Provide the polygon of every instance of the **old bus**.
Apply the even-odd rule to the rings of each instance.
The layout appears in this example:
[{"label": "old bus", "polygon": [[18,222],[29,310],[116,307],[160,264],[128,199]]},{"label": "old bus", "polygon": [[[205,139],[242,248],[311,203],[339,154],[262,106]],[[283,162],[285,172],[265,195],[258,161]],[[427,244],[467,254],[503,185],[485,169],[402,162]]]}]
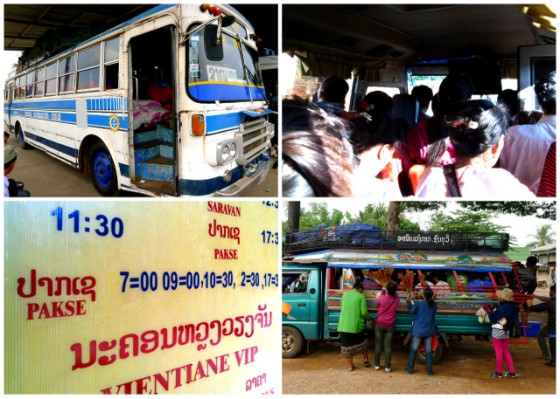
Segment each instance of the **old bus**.
[{"label": "old bus", "polygon": [[57,55],[30,62],[13,73],[5,85],[5,124],[17,137],[22,147],[33,146],[89,174],[96,189],[103,195],[114,195],[121,189],[150,195],[189,196],[219,195],[230,196],[263,179],[275,160],[270,154],[274,127],[268,120],[269,112],[258,62],[257,36],[251,24],[234,7],[186,4],[156,6],[130,20]]}]

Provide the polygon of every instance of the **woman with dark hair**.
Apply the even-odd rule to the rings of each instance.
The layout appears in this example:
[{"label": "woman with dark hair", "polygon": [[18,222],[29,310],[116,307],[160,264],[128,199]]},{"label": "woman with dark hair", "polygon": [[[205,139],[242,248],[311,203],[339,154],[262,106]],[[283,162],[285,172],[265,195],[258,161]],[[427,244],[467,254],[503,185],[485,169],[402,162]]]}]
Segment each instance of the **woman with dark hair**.
[{"label": "woman with dark hair", "polygon": [[401,137],[401,130],[393,118],[381,111],[372,110],[362,113],[350,121],[351,128],[350,139],[356,158],[352,186],[353,195],[366,198],[373,197],[377,199],[390,198],[400,198],[401,195],[397,184],[388,180],[382,180],[377,177],[382,170],[391,162],[395,149],[398,145]]},{"label": "woman with dark hair", "polygon": [[385,372],[389,373],[393,371],[391,364],[391,347],[399,298],[396,293],[397,287],[395,283],[391,282],[382,290],[380,297],[377,300],[378,307],[374,325],[375,341],[374,364],[375,370],[379,370],[382,345],[385,356]]},{"label": "woman with dark hair", "polygon": [[411,332],[412,338],[411,348],[407,367],[403,370],[408,374],[412,374],[420,344],[423,340],[426,357],[426,371],[428,375],[433,375],[432,362],[432,340],[435,334],[436,325],[435,316],[437,309],[437,305],[433,298],[433,292],[431,288],[426,288],[423,292],[424,301],[416,303],[411,300],[411,292],[407,296],[407,307],[410,313],[414,314],[414,318]]},{"label": "woman with dark hair", "polygon": [[421,177],[416,192],[417,197],[439,198],[444,197],[460,197],[483,199],[502,199],[506,200],[535,198],[533,194],[510,173],[503,169],[493,167],[497,162],[503,147],[504,137],[508,124],[506,115],[499,109],[493,106],[490,102],[483,100],[477,100],[458,104],[448,110],[445,119],[457,160],[452,164],[439,166],[433,165],[426,168]]},{"label": "woman with dark hair", "polygon": [[352,196],[351,186],[353,169],[353,152],[347,137],[347,129],[344,123],[338,118],[328,116],[323,110],[304,100],[295,97],[283,100],[282,106],[283,114],[282,153],[283,162],[282,167],[282,188],[284,196],[293,197],[329,197]]},{"label": "woman with dark hair", "polygon": [[341,349],[342,356],[347,359],[347,363],[348,371],[354,371],[353,357],[362,353],[365,367],[370,367],[368,359],[367,348],[367,339],[364,331],[365,325],[364,319],[370,318],[367,309],[366,300],[363,294],[363,285],[360,281],[356,281],[353,286],[353,289],[344,293],[341,299],[341,309],[337,331],[340,333]]},{"label": "woman with dark hair", "polygon": [[450,108],[457,104],[470,100],[473,90],[471,81],[467,76],[459,74],[450,74],[443,80],[433,101],[432,107],[434,114],[433,118],[423,119],[412,128],[408,136],[408,154],[409,159],[402,163],[411,165],[416,164],[430,165],[451,164],[455,162],[455,155],[452,146],[449,141],[449,133],[445,119],[445,115]]}]

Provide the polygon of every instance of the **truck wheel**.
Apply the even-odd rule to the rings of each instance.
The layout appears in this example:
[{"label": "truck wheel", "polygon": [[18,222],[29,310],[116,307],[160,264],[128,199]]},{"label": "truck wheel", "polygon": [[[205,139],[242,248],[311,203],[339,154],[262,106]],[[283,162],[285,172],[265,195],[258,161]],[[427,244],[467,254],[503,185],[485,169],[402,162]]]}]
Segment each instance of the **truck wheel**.
[{"label": "truck wheel", "polygon": [[115,196],[118,192],[117,174],[114,163],[110,154],[106,147],[100,142],[96,142],[92,147],[90,155],[90,163],[91,179],[94,186],[99,193],[104,196]]},{"label": "truck wheel", "polygon": [[282,326],[282,358],[293,358],[298,356],[302,350],[305,341],[300,331],[294,327],[288,326]]},{"label": "truck wheel", "polygon": [[[432,364],[436,364],[439,363],[443,354],[443,349],[442,344],[438,342],[437,348],[434,350],[432,350]],[[423,364],[426,362],[425,352],[423,349],[418,351],[418,355],[417,357],[418,363]]]}]

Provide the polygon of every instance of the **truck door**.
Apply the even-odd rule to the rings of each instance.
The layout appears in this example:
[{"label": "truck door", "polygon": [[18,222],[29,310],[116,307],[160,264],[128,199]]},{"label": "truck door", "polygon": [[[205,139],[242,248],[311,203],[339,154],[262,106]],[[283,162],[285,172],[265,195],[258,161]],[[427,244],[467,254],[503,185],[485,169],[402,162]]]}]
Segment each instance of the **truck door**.
[{"label": "truck door", "polygon": [[[318,270],[310,269],[299,269],[297,270],[283,270],[283,302],[282,306],[283,312],[283,324],[288,324],[298,328],[306,339],[320,339],[320,320],[322,316],[320,310],[322,307],[319,303],[321,299],[320,292],[320,282],[321,278]],[[295,283],[296,288],[293,288]]]}]

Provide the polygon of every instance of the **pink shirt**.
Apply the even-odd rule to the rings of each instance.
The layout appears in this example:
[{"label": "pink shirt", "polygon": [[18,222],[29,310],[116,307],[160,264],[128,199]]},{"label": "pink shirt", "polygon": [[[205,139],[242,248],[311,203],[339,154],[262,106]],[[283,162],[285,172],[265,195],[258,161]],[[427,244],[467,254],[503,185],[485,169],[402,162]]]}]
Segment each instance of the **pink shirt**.
[{"label": "pink shirt", "polygon": [[390,328],[394,327],[395,323],[396,313],[399,302],[398,296],[393,296],[389,295],[383,290],[381,295],[376,301],[378,308],[376,314],[376,325],[381,327]]},{"label": "pink shirt", "polygon": [[[524,185],[517,180],[512,174],[505,170],[500,168],[487,168],[482,166],[468,165],[467,166],[456,169],[459,187],[463,198],[483,200],[512,200],[533,199],[537,197]],[[429,166],[423,173],[418,185],[416,192],[416,197],[435,199],[439,199],[449,197],[449,192],[442,167]]]}]

